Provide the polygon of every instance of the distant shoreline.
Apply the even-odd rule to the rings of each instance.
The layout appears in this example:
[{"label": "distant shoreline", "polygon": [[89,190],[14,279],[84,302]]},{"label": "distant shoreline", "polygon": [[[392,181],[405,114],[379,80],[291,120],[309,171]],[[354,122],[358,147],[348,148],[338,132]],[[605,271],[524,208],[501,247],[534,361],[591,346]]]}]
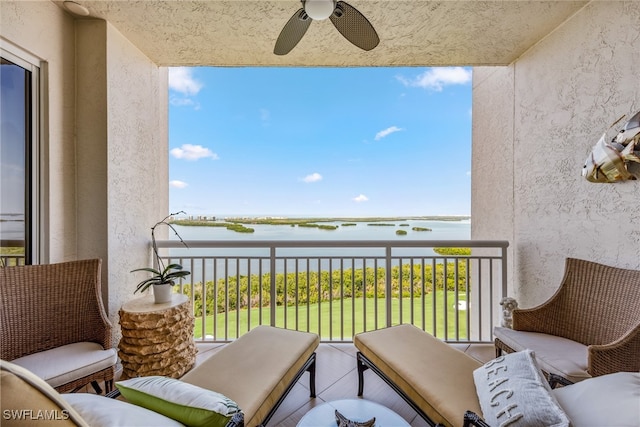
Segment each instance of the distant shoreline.
[{"label": "distant shoreline", "polygon": [[223,218],[204,216],[191,216],[187,218],[174,218],[175,222],[191,221],[204,222],[223,222],[249,224],[272,224],[293,225],[320,222],[375,222],[416,220],[437,221],[459,221],[470,220],[470,216],[441,215],[443,216],[402,216],[380,217],[298,217],[272,216],[247,217],[239,216],[228,216]]},{"label": "distant shoreline", "polygon": [[[270,217],[267,216],[263,217],[226,217],[222,220],[215,217],[202,217],[176,218],[171,220],[171,224],[184,226],[207,227],[223,227],[241,233],[253,233],[255,230],[246,225],[287,225],[293,227],[312,227],[325,230],[334,230],[340,227],[354,226],[358,223],[366,223],[370,226],[394,226],[397,224],[390,224],[389,221],[395,222],[412,220],[457,222],[469,220],[471,216],[417,216],[395,217],[330,217],[304,218]],[[412,231],[432,231],[430,228],[418,227],[413,227]],[[328,225],[321,223],[329,223],[342,222],[342,225]],[[401,230],[396,232],[396,234],[404,235],[407,231]],[[409,226],[409,224],[404,223],[399,226]]]}]

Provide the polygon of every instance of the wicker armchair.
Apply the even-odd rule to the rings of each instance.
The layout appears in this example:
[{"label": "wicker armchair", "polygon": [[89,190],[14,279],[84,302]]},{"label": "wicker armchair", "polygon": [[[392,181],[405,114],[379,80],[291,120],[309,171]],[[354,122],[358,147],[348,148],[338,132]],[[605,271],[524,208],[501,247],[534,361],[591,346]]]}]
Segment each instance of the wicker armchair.
[{"label": "wicker armchair", "polygon": [[101,298],[101,260],[95,259],[44,265],[31,265],[0,268],[0,294],[2,302],[0,309],[0,355],[2,359],[21,365],[44,379],[59,392],[76,391],[90,383],[100,392],[98,381],[104,381],[108,392],[112,387],[117,357],[116,350],[112,348],[111,337],[112,326],[107,317]]},{"label": "wicker armchair", "polygon": [[[640,372],[640,271],[617,268],[583,260],[567,258],[565,268],[565,273],[560,287],[548,301],[538,307],[527,309],[517,309],[513,311],[513,330],[497,327],[494,332],[496,349],[508,352],[518,351],[526,347],[534,350],[542,368],[546,373],[561,377],[559,382],[573,382],[592,377],[623,371]],[[584,352],[584,360],[568,360],[574,355],[580,355],[581,346]]]}]

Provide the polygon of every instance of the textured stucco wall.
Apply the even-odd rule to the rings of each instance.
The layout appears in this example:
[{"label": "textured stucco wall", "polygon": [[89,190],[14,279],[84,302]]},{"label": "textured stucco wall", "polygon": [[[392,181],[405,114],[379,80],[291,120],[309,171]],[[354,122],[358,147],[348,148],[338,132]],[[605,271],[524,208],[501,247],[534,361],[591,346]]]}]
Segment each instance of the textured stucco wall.
[{"label": "textured stucco wall", "polygon": [[43,128],[47,151],[48,191],[45,203],[50,214],[44,218],[49,231],[47,243],[50,253],[49,259],[42,259],[41,263],[98,257],[103,258],[103,294],[106,308],[119,336],[117,312],[122,304],[132,298],[137,278],[130,273],[131,269],[148,266],[150,261],[149,251],[150,227],[168,213],[168,201],[167,70],[154,64],[110,25],[100,20],[75,20],[50,1],[15,2],[1,1],[0,37],[42,59],[45,72],[44,102],[45,124]]},{"label": "textured stucco wall", "polygon": [[[476,68],[473,72],[473,101],[472,158],[472,190],[471,194],[472,214],[472,235],[474,239],[497,240],[507,240],[510,244],[507,253],[507,284],[513,283],[513,230],[514,221],[513,190],[514,176],[513,153],[513,69],[509,67]],[[476,215],[478,207],[483,209]]]},{"label": "textured stucco wall", "polygon": [[[107,101],[106,46],[106,22],[99,20],[83,20],[76,23],[76,38],[77,74],[76,83],[77,89],[76,132],[77,214],[78,252],[84,258],[99,258],[103,259],[102,274],[103,282],[108,284],[109,260],[109,250],[107,242],[107,216],[108,210],[107,187],[107,156],[108,116],[105,106]],[[107,287],[103,287],[105,306],[109,299]]]},{"label": "textured stucco wall", "polygon": [[133,298],[137,277],[129,273],[132,269],[150,266],[149,240],[151,226],[168,213],[168,197],[167,84],[167,71],[157,67],[107,22],[100,20],[78,20],[77,24],[78,114],[77,130],[78,184],[78,252],[103,258],[103,280],[110,285],[104,296],[112,320],[117,326],[117,313],[122,304]]},{"label": "textured stucco wall", "polygon": [[149,245],[151,226],[168,214],[168,103],[167,70],[158,67],[154,64],[127,40],[111,25],[107,25],[107,64],[108,166],[107,191],[108,197],[109,297],[109,305],[112,313],[116,313],[123,303],[135,297],[133,292],[141,276],[130,273],[132,269],[151,266]]},{"label": "textured stucco wall", "polygon": [[[640,269],[640,181],[611,184],[588,183],[581,175],[582,166],[593,145],[614,120],[622,115],[640,111],[640,16],[640,2],[592,2],[509,67],[476,70],[474,78],[474,152],[474,195],[472,202],[473,238],[509,237],[513,251],[510,289],[524,307],[536,305],[547,299],[560,284],[565,257],[582,258],[626,268]],[[495,163],[496,176],[482,172],[497,152],[504,156]],[[514,171],[502,184],[499,178],[504,167]],[[513,210],[512,220],[502,218],[502,210]]]},{"label": "textured stucco wall", "polygon": [[74,30],[73,19],[50,1],[16,2],[2,0],[0,4],[0,38],[41,59],[41,73],[44,77],[46,95],[43,99],[42,111],[44,124],[42,128],[44,173],[43,180],[43,228],[48,231],[43,241],[45,255],[38,261],[42,263],[67,261],[77,258],[76,241],[76,214],[74,134],[75,113]]}]

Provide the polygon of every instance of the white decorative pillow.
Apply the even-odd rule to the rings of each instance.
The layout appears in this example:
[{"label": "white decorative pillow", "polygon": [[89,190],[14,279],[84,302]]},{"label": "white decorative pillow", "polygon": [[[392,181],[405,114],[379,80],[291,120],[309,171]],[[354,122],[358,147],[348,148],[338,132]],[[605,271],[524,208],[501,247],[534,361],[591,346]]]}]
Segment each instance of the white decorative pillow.
[{"label": "white decorative pillow", "polygon": [[544,376],[536,363],[534,352],[530,350],[523,351],[509,354],[493,359],[474,371],[474,380],[479,401],[485,421],[493,427],[523,427],[527,426],[568,427],[569,421],[566,415],[554,397]]},{"label": "white decorative pillow", "polygon": [[102,396],[86,393],[72,393],[61,395],[83,418],[91,427],[146,427],[150,426],[159,427],[180,427],[184,425],[165,416],[136,405]]},{"label": "white decorative pillow", "polygon": [[186,383],[176,379],[158,376],[135,378],[118,382],[116,386],[127,401],[159,413],[178,421],[188,426],[225,426],[232,417],[240,411],[238,405],[232,400],[219,393]]},{"label": "white decorative pillow", "polygon": [[619,427],[640,427],[640,372],[619,372],[592,378],[567,386],[552,390],[554,395],[571,420],[573,426],[588,427],[614,426]]}]

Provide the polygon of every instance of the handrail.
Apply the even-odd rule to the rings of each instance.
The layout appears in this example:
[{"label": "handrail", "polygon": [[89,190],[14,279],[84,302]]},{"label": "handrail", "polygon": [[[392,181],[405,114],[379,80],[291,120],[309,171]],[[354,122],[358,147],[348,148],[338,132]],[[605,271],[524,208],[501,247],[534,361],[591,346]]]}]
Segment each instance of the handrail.
[{"label": "handrail", "polygon": [[10,253],[2,253],[3,248],[25,248],[25,241],[21,239],[0,239],[0,268],[8,266],[19,265],[25,265],[25,257],[24,253],[20,254]]},{"label": "handrail", "polygon": [[[502,248],[506,249],[509,245],[509,241],[501,240],[405,240],[400,241],[382,240],[228,240],[183,240],[189,248],[210,248],[214,247],[227,248],[249,248],[262,247],[266,248],[275,247],[308,248],[345,247],[455,247],[484,248]],[[184,246],[179,241],[173,240],[157,240],[157,244],[158,248],[180,248]]]},{"label": "handrail", "polygon": [[21,239],[0,239],[0,247],[16,247],[20,248],[25,246],[25,240]]}]

